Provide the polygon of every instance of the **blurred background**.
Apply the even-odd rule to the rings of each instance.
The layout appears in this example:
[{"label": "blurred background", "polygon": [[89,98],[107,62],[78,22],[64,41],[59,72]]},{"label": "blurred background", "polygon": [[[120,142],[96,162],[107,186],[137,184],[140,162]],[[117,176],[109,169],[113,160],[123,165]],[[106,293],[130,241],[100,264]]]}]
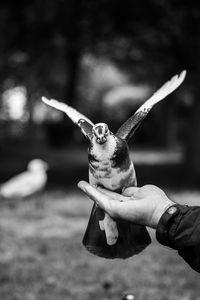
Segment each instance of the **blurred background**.
[{"label": "blurred background", "polygon": [[133,291],[138,299],[199,299],[198,276],[172,251],[159,246],[152,231],[153,244],[142,253],[125,261],[107,261],[93,256],[85,251],[81,243],[92,205],[88,199],[78,191],[76,185],[79,180],[87,178],[87,143],[79,130],[61,113],[46,106],[41,101],[42,95],[63,101],[79,110],[94,122],[107,122],[113,133],[154,92],[174,75],[186,68],[187,76],[181,87],[160,104],[156,105],[137,131],[130,143],[131,155],[134,161],[139,185],[149,183],[160,185],[176,202],[200,205],[200,86],[200,65],[198,56],[200,52],[200,4],[196,1],[176,1],[158,0],[136,1],[90,0],[8,1],[1,0],[0,7],[0,184],[4,184],[10,178],[26,170],[28,162],[38,157],[48,163],[47,182],[44,190],[26,198],[0,199],[0,298],[20,300],[50,299],[119,299],[123,292]]}]

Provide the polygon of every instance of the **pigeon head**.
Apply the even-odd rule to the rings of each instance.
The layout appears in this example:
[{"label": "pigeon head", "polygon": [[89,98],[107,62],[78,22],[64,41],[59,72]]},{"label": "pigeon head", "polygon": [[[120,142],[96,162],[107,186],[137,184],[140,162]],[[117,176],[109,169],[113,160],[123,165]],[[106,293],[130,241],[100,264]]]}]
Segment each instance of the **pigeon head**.
[{"label": "pigeon head", "polygon": [[110,132],[108,127],[107,124],[103,123],[98,123],[94,125],[92,129],[93,135],[95,138],[97,143],[100,144],[104,144],[107,140],[107,138]]},{"label": "pigeon head", "polygon": [[48,168],[48,164],[44,161],[40,159],[35,159],[31,160],[28,164],[28,170],[33,171],[41,171],[39,170],[46,171]]}]

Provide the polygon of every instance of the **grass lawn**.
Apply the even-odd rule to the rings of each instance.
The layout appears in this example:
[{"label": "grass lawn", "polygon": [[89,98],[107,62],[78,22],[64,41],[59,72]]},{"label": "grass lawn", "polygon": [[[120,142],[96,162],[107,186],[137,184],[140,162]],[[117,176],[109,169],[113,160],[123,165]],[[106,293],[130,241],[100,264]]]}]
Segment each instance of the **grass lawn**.
[{"label": "grass lawn", "polygon": [[[42,194],[23,201],[9,202],[0,202],[0,209],[0,299],[5,300],[57,300],[70,299],[85,300],[120,299],[123,292],[130,291],[134,292],[137,300],[154,300],[175,299],[187,300],[200,299],[200,275],[192,270],[173,250],[167,249],[158,244],[154,236],[155,232],[151,231],[153,242],[143,253],[126,260],[107,260],[93,256],[84,249],[81,242],[87,223],[92,203],[78,191],[74,190],[46,190]],[[188,192],[176,193],[169,193],[173,199],[181,203],[200,204],[200,192]],[[105,289],[106,283],[109,288]]]}]

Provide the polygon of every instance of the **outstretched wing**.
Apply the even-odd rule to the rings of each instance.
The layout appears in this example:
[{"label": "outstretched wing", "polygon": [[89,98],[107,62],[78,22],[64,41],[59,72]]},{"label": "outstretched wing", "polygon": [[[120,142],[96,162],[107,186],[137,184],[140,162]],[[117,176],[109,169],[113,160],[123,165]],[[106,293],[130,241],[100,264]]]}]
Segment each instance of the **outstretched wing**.
[{"label": "outstretched wing", "polygon": [[74,123],[80,127],[82,132],[87,138],[91,140],[92,138],[92,128],[94,124],[86,117],[82,114],[77,111],[77,110],[66,104],[58,101],[54,99],[47,99],[46,97],[42,97],[42,101],[46,104],[52,107],[65,113],[72,121]]},{"label": "outstretched wing", "polygon": [[178,88],[183,81],[186,75],[186,71],[185,70],[180,73],[180,75],[176,75],[173,77],[167,82],[157,91],[136,111],[134,115],[129,118],[125,123],[123,123],[116,133],[117,136],[128,141],[134,133],[154,105],[163,99],[171,93],[177,88]]}]

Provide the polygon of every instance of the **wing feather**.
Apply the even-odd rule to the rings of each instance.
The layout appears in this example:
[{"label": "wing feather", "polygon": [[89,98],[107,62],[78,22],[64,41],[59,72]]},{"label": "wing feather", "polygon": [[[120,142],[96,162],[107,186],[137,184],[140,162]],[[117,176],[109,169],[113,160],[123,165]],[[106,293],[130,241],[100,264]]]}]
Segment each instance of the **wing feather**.
[{"label": "wing feather", "polygon": [[128,141],[131,137],[152,108],[155,104],[162,100],[179,87],[185,78],[186,74],[185,70],[180,73],[180,75],[175,75],[158,90],[141,106],[139,108],[135,113],[133,116],[132,116],[124,123],[122,125],[118,130],[116,134],[116,135],[125,140]]},{"label": "wing feather", "polygon": [[75,109],[68,105],[62,102],[58,101],[54,99],[49,99],[45,97],[42,97],[42,101],[46,104],[52,107],[65,113],[72,121],[74,123],[79,126],[82,132],[87,138],[91,139],[92,137],[92,128],[94,124],[87,117],[80,113]]}]

